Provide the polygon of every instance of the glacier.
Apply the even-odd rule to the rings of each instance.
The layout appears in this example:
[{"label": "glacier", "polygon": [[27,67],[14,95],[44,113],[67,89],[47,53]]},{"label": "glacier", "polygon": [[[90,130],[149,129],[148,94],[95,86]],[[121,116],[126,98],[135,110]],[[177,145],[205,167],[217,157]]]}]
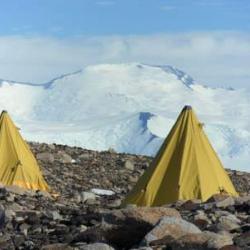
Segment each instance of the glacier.
[{"label": "glacier", "polygon": [[112,148],[119,152],[142,154],[154,156],[173,125],[184,105],[192,105],[201,122],[205,124],[204,128],[212,144],[227,168],[250,171],[249,163],[250,159],[250,90],[237,89],[211,88],[197,82],[190,76],[184,72],[172,66],[164,65],[151,65],[139,63],[126,63],[122,64],[110,64],[90,65],[79,71],[57,77],[46,83],[26,83],[0,79],[0,109],[8,111],[27,140],[41,142],[65,144],[97,150],[105,150]]}]

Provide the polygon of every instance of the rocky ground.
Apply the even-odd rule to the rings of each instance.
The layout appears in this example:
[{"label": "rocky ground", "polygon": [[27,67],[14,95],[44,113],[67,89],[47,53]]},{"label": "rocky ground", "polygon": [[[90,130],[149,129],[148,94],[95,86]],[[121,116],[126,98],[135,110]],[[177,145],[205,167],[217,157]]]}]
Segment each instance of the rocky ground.
[{"label": "rocky ground", "polygon": [[[120,204],[122,199],[133,186],[153,159],[149,157],[115,153],[112,149],[104,152],[97,152],[74,147],[31,143],[31,147],[38,160],[47,181],[53,191],[53,195],[41,192],[26,191],[16,187],[0,187],[0,249],[38,249],[49,250],[74,249],[93,250],[134,249],[149,250],[153,249],[178,250],[215,249],[227,250],[242,249],[250,249],[250,173],[227,170],[241,196],[236,198],[219,195],[213,197],[204,204],[197,200],[183,202],[152,208],[137,208],[133,206],[121,209]],[[93,188],[105,189],[113,191],[112,195],[96,195]]]}]

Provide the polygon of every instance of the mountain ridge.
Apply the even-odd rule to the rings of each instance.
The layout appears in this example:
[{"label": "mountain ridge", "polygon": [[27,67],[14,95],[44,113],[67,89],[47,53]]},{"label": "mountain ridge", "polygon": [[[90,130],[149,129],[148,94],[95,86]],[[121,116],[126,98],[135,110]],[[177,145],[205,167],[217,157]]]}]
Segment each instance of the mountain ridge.
[{"label": "mountain ridge", "polygon": [[44,142],[52,142],[85,147],[95,150],[103,150],[112,147],[119,152],[154,155],[169,132],[183,106],[188,105],[193,106],[200,120],[206,124],[205,129],[213,145],[226,166],[245,170],[249,168],[248,163],[250,159],[250,113],[248,108],[250,104],[250,92],[240,89],[230,90],[222,88],[209,88],[200,84],[187,74],[171,66],[154,66],[137,63],[127,64],[104,64],[88,66],[81,70],[59,76],[38,87],[28,84],[17,84],[13,82],[2,81],[0,90],[0,109],[6,109],[22,129],[24,136],[29,140]]}]

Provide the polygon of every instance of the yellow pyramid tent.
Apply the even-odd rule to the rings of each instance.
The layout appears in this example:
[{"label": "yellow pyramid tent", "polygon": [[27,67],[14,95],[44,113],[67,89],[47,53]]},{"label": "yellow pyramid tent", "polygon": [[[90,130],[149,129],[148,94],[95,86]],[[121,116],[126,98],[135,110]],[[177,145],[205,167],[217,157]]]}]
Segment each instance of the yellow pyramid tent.
[{"label": "yellow pyramid tent", "polygon": [[10,185],[14,185],[29,189],[49,191],[49,187],[43,177],[39,167],[32,153],[29,148],[28,144],[24,141],[19,132],[17,128],[14,124],[6,111],[2,111],[0,118],[0,183],[1,183],[7,186]]},{"label": "yellow pyramid tent", "polygon": [[215,194],[225,192],[230,195],[237,196],[235,189],[215,152],[203,130],[203,126],[198,120],[195,114],[190,106],[185,106],[152,163],[140,178],[134,188],[123,201],[123,205],[128,204],[135,204],[139,206],[157,206],[181,200],[199,199],[205,201]]}]

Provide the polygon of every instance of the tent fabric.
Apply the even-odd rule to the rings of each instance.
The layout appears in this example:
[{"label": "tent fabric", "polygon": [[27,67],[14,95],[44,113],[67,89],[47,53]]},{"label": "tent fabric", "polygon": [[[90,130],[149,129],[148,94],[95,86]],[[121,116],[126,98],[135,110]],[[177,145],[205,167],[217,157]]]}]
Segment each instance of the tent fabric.
[{"label": "tent fabric", "polygon": [[7,186],[10,185],[14,185],[22,187],[22,188],[38,190],[49,191],[49,187],[43,177],[37,162],[29,148],[28,144],[24,141],[19,132],[17,128],[14,124],[6,111],[3,111],[0,117],[0,183]]},{"label": "tent fabric", "polygon": [[205,201],[215,194],[223,192],[233,196],[238,195],[229,177],[223,167],[216,153],[212,147],[208,139],[203,130],[203,125],[198,120],[194,112],[190,106],[185,106],[152,163],[140,178],[135,186],[125,199],[122,205],[131,204],[135,204],[139,206],[158,206],[174,202],[178,200],[183,200],[198,199]]}]

